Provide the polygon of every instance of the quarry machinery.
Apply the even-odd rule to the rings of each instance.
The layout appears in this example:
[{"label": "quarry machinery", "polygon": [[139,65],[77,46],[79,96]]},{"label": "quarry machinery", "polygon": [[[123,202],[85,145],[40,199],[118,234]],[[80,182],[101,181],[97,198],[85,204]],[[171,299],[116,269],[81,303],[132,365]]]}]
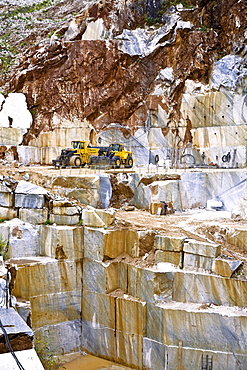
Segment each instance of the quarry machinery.
[{"label": "quarry machinery", "polygon": [[89,159],[91,155],[97,155],[99,150],[95,148],[91,148],[87,146],[86,141],[72,141],[72,143],[71,148],[68,148],[62,149],[61,153],[56,159],[52,161],[52,164],[56,167],[63,167],[72,166],[79,167],[84,166],[89,163]]},{"label": "quarry machinery", "polygon": [[127,168],[131,168],[133,164],[132,152],[125,150],[123,144],[111,144],[107,147],[103,147],[93,146],[87,145],[86,141],[72,141],[71,148],[62,149],[61,154],[51,163],[56,167],[62,167],[64,168],[68,166],[77,167],[82,167],[86,165],[90,166],[101,165],[111,166],[113,168],[118,168],[122,165]]},{"label": "quarry machinery", "polygon": [[106,147],[99,147],[99,150],[98,155],[91,155],[89,164],[90,166],[100,164],[98,165],[103,165],[110,166],[114,168],[120,168],[122,164],[125,168],[132,168],[133,164],[132,152],[128,151],[125,150],[123,144],[113,143],[114,144],[110,144],[110,146]]}]

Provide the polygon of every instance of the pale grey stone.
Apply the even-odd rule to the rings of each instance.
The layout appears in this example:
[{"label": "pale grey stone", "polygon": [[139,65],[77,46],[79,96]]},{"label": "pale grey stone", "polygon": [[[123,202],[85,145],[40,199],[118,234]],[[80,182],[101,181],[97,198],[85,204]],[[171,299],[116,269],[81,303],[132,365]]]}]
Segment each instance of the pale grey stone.
[{"label": "pale grey stone", "polygon": [[43,208],[45,203],[45,199],[44,195],[22,194],[16,194],[15,197],[15,207],[20,208],[39,208],[39,209]]},{"label": "pale grey stone", "polygon": [[93,323],[82,320],[81,325],[81,349],[93,354],[96,356],[104,357],[112,361],[116,361],[116,343],[115,330],[99,325],[94,325]]},{"label": "pale grey stone", "polygon": [[[181,352],[181,367],[184,369],[189,369],[197,364],[200,369],[205,365],[206,367],[206,361],[212,360],[213,369],[222,370],[228,369],[235,370],[245,369],[247,361],[247,356],[229,352],[211,351],[205,351],[200,349],[184,347],[182,341]],[[148,370],[159,370],[161,369],[178,370],[178,360],[179,346],[168,346],[145,337],[143,340],[143,367]]]},{"label": "pale grey stone", "polygon": [[15,306],[15,308],[16,310],[23,320],[27,323],[28,320],[30,320],[31,314],[31,306],[30,301],[19,300],[17,299]]},{"label": "pale grey stone", "polygon": [[29,174],[25,174],[22,178],[24,179],[22,180],[29,181],[30,177]]},{"label": "pale grey stone", "polygon": [[130,177],[129,185],[131,189],[132,189],[134,193],[134,197],[132,199],[130,203],[134,205],[138,208],[149,209],[149,207],[151,200],[151,191],[149,187],[144,185],[140,182],[142,176],[138,174],[132,174]]},{"label": "pale grey stone", "polygon": [[22,180],[22,181],[19,182],[15,190],[15,193],[18,194],[23,194],[40,195],[46,195],[48,191],[43,188],[34,184]]},{"label": "pale grey stone", "polygon": [[51,213],[49,218],[52,223],[59,225],[77,225],[79,222],[80,218],[79,214],[70,216],[64,215],[59,215]]},{"label": "pale grey stone", "polygon": [[[19,162],[25,165],[29,164],[40,163],[41,163],[42,149],[42,148],[31,146],[24,146],[20,145],[16,147],[18,154]],[[54,158],[56,157],[54,154]]]},{"label": "pale grey stone", "polygon": [[[246,331],[247,321],[247,314],[245,310],[239,310],[235,308],[217,307],[210,307],[198,304],[186,303],[177,303],[174,307],[174,302],[169,303],[156,305],[156,306],[149,304],[147,308],[147,331],[151,334],[146,336],[165,344],[176,345],[182,337],[184,347],[199,348],[206,350],[225,351],[226,349],[230,352],[241,354],[246,354],[245,337],[241,334]],[[150,330],[153,326],[154,330]],[[205,332],[202,328],[206,328]]]},{"label": "pale grey stone", "polygon": [[18,184],[15,191],[15,207],[20,208],[41,208],[44,206],[45,202],[45,196],[47,192],[44,188],[22,180]]},{"label": "pale grey stone", "polygon": [[41,246],[42,254],[54,258],[60,259],[81,260],[83,257],[83,251],[84,229],[79,226],[75,226],[63,225],[65,226],[57,225],[43,225],[41,228]]},{"label": "pale grey stone", "polygon": [[156,264],[163,263],[169,263],[175,266],[183,267],[183,253],[181,252],[166,251],[160,250],[156,250],[155,253],[154,258],[155,256],[155,262]]},{"label": "pale grey stone", "polygon": [[110,200],[112,196],[112,188],[110,180],[109,175],[99,175],[100,181],[100,193],[99,195],[101,208],[105,209],[109,207],[110,203]]},{"label": "pale grey stone", "polygon": [[[128,279],[127,292],[131,295],[143,301],[154,303],[156,301],[168,300],[172,298],[173,276],[173,272],[159,272],[153,271],[149,269],[141,268],[131,264],[128,264],[127,267],[128,275]],[[122,289],[125,290],[123,284]],[[121,265],[126,265],[122,263]],[[120,282],[121,285],[121,279]]]},{"label": "pale grey stone", "polygon": [[44,208],[40,209],[38,208],[34,209],[22,208],[19,211],[19,216],[20,220],[33,224],[43,224],[48,218],[48,209]]},{"label": "pale grey stone", "polygon": [[1,184],[0,187],[0,206],[5,207],[12,207],[13,205],[13,194],[10,188],[6,186],[3,184]]},{"label": "pale grey stone", "polygon": [[174,276],[173,293],[173,301],[186,302],[203,303],[208,302],[216,305],[246,307],[247,305],[247,281],[245,280],[232,279],[206,274],[184,272],[180,271],[181,272],[175,272]]},{"label": "pale grey stone", "polygon": [[[2,323],[9,337],[10,336],[16,336],[21,335],[19,336],[27,337],[28,344],[30,345],[32,341],[33,333],[32,329],[30,328],[18,314],[15,310],[15,309],[11,307],[7,309],[4,307],[5,308],[0,308],[0,315]],[[0,337],[2,341],[3,339],[3,333],[1,329],[0,333]],[[25,348],[28,349],[29,347]]]},{"label": "pale grey stone", "polygon": [[219,244],[206,242],[197,241],[192,239],[187,239],[184,244],[183,249],[184,253],[194,254],[202,256],[215,258],[219,255],[221,251],[221,247]]},{"label": "pale grey stone", "polygon": [[81,289],[82,285],[82,265],[81,261],[76,261],[60,260],[60,261],[46,257],[37,257],[35,258],[14,258],[10,260],[10,263],[14,263],[18,266],[17,273],[17,277],[13,291],[13,295],[27,299],[34,296],[46,295],[61,292],[77,290]]},{"label": "pale grey stone", "polygon": [[170,251],[179,252],[183,250],[183,248],[184,242],[186,238],[184,237],[174,237],[162,235],[160,235],[159,234],[155,236],[155,249],[158,249],[166,251]]},{"label": "pale grey stone", "polygon": [[[111,295],[103,294],[95,292],[91,292],[84,289],[82,299],[82,321],[90,322],[92,326],[96,328],[99,327],[106,327],[114,330],[116,327],[116,298]],[[102,314],[103,312],[108,314]]]},{"label": "pale grey stone", "polygon": [[9,247],[8,254],[9,258],[23,257],[34,256],[39,256],[41,251],[40,250],[40,236],[39,234],[40,230],[40,226],[26,223],[16,218],[10,221],[6,221],[5,225],[9,228],[9,236],[8,234]]},{"label": "pale grey stone", "polygon": [[87,209],[82,210],[82,217],[83,225],[91,227],[100,227],[100,228],[104,227],[108,227],[114,222],[115,216],[115,211],[113,210],[106,210],[91,208]]},{"label": "pale grey stone", "polygon": [[[44,368],[34,348],[32,349],[20,351],[15,351],[15,354],[23,367],[25,369],[31,368],[33,370],[44,370]],[[11,353],[2,353],[4,354],[0,354],[0,356],[1,370],[8,370],[13,369],[13,357]]]},{"label": "pale grey stone", "polygon": [[142,355],[143,341],[143,337],[142,335],[130,334],[117,330],[116,333],[116,340],[117,354],[116,361],[120,363],[122,363],[128,366],[141,369],[142,367]]},{"label": "pale grey stone", "polygon": [[63,206],[54,206],[54,203],[53,206],[52,211],[54,215],[58,215],[69,216],[79,215],[79,211],[77,207],[73,206],[67,206],[69,207]]},{"label": "pale grey stone", "polygon": [[[122,34],[116,37],[119,40],[121,40],[119,47],[122,51],[131,55],[139,55],[146,56],[150,54],[160,45],[164,46],[173,42],[176,38],[176,33],[178,29],[183,28],[189,29],[193,26],[190,22],[186,22],[182,21],[178,13],[170,14],[170,17],[166,19],[166,21],[164,25],[151,32],[145,29],[139,28],[132,30],[124,29]],[[168,41],[160,42],[161,39],[168,36]]]},{"label": "pale grey stone", "polygon": [[98,261],[103,261],[104,257],[104,245],[105,235],[107,234],[106,230],[102,229],[97,229],[86,227],[84,229],[84,256],[85,258],[94,259]]},{"label": "pale grey stone", "polygon": [[77,320],[81,320],[81,306],[82,302],[81,295],[81,289],[78,290],[68,291],[30,297],[30,301],[32,310],[32,327],[34,330],[39,328],[43,326],[50,325],[59,324],[60,322]]},{"label": "pale grey stone", "polygon": [[246,58],[242,58],[236,55],[227,55],[214,63],[213,69],[211,75],[211,83],[214,88],[218,89],[221,87],[226,87],[224,88],[235,90],[240,80],[245,78],[247,74],[246,62]]},{"label": "pale grey stone", "polygon": [[63,322],[53,325],[47,325],[35,330],[35,337],[40,338],[41,342],[46,343],[47,351],[52,352],[55,354],[64,354],[74,352],[78,352],[81,350],[82,336],[82,327],[81,320],[76,320],[72,321]]},{"label": "pale grey stone", "polygon": [[189,268],[191,267],[195,269],[212,271],[213,267],[213,258],[211,257],[207,257],[195,254],[188,253],[184,253],[183,266],[185,268]]},{"label": "pale grey stone", "polygon": [[182,172],[181,175],[181,179],[179,187],[181,194],[182,209],[197,208],[201,206],[205,208],[208,197],[207,192],[208,191],[207,184],[207,173],[189,172]]},{"label": "pale grey stone", "polygon": [[[120,287],[119,274],[119,263],[104,263],[84,258],[83,261],[83,288],[89,291],[101,293],[105,293],[110,292]],[[122,280],[120,284],[123,284]]]},{"label": "pale grey stone", "polygon": [[[185,369],[190,369],[192,364],[198,364],[198,368],[201,369],[206,366],[207,361],[212,360],[213,369],[222,370],[230,369],[235,370],[245,369],[247,361],[247,356],[236,353],[227,352],[227,348],[225,351],[221,351],[205,350],[194,348],[183,347],[183,343],[182,341],[181,354],[181,367]],[[179,350],[178,346],[166,346],[166,354],[167,352],[166,360],[168,368],[172,370],[177,370],[178,366],[178,354]],[[156,363],[155,359],[152,359],[153,366],[152,370],[159,370],[156,366],[155,368]],[[153,344],[149,343],[152,349]]]},{"label": "pale grey stone", "polygon": [[159,370],[165,368],[169,363],[167,350],[167,346],[157,341],[144,337],[143,340],[143,367],[148,370]]},{"label": "pale grey stone", "polygon": [[0,207],[0,219],[6,220],[10,220],[17,217],[17,210],[12,208],[2,207]]},{"label": "pale grey stone", "polygon": [[126,240],[125,242],[126,230],[124,229],[112,229],[114,230],[99,228],[94,228],[84,227],[84,257],[92,259],[99,261],[103,261],[104,259],[111,258],[115,258],[124,253],[126,249]]}]

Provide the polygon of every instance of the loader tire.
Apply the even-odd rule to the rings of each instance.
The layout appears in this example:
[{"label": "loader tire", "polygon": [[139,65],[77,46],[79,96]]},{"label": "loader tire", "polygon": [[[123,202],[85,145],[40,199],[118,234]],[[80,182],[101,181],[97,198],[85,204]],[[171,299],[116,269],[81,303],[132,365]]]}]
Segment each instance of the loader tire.
[{"label": "loader tire", "polygon": [[116,157],[114,160],[113,165],[114,168],[120,168],[121,164],[121,160],[120,157]]},{"label": "loader tire", "polygon": [[128,157],[126,160],[126,162],[125,167],[128,168],[132,168],[133,166],[133,161],[132,157]]},{"label": "loader tire", "polygon": [[81,158],[77,156],[72,156],[70,159],[69,164],[74,167],[74,166],[76,167],[80,167],[82,164]]}]

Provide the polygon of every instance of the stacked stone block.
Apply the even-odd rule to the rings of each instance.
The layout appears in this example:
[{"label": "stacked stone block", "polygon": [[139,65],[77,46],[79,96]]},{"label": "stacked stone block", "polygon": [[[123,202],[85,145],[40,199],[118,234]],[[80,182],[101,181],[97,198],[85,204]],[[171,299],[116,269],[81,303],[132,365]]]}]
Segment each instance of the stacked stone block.
[{"label": "stacked stone block", "polygon": [[13,193],[9,187],[3,184],[1,184],[0,187],[0,219],[4,220],[7,219],[11,219],[17,216],[17,211],[13,209],[14,203],[14,197]]},{"label": "stacked stone block", "polygon": [[[220,252],[220,246],[212,243],[205,243],[183,238],[156,235],[154,244],[156,263],[165,262],[165,270],[157,268],[144,268],[124,259],[126,251],[132,250],[130,244],[136,245],[141,234],[133,234],[127,238],[127,230],[108,230],[90,227],[85,229],[85,255],[83,273],[82,332],[82,348],[93,354],[113,360],[134,368],[154,370],[166,369],[191,368],[192,364],[202,369],[204,359],[212,358],[217,369],[224,369],[221,358],[228,364],[228,369],[238,369],[239,364],[244,367],[247,363],[247,358],[244,346],[245,338],[236,342],[233,337],[240,337],[247,324],[247,315],[244,309],[233,307],[235,301],[241,308],[246,306],[246,282],[234,279],[212,275],[213,262]],[[210,274],[206,273],[208,265],[191,266],[187,269],[181,269],[180,261],[184,262],[184,254],[197,255],[210,259]],[[166,252],[179,254],[179,262],[175,268],[167,257]],[[161,260],[157,256],[159,252],[165,252]],[[182,353],[180,365],[178,362],[179,353]],[[119,253],[123,253],[121,258],[116,258]],[[128,239],[128,246],[123,242]]]},{"label": "stacked stone block", "polygon": [[[159,234],[151,230],[133,230],[125,228],[113,228],[114,211],[95,210],[91,208],[85,209],[81,215],[76,213],[79,209],[58,202],[53,204],[53,214],[56,218],[58,225],[41,225],[43,205],[40,196],[36,200],[20,196],[17,203],[22,220],[16,219],[0,224],[0,232],[10,243],[10,256],[18,268],[13,294],[31,302],[32,324],[36,334],[48,341],[51,350],[62,353],[81,350],[139,369],[154,370],[166,369],[171,370],[180,369],[202,368],[205,357],[212,358],[217,369],[239,370],[247,367],[247,359],[245,345],[245,333],[247,328],[246,299],[247,283],[230,277],[234,268],[219,258],[220,248],[218,244]],[[154,267],[143,267],[146,254],[154,250],[155,263]],[[76,215],[76,222],[81,217],[84,226],[73,224],[64,225],[68,217],[72,217]],[[25,208],[31,203],[35,208]],[[38,220],[33,226],[35,216]],[[42,208],[36,207],[42,204]]]},{"label": "stacked stone block", "polygon": [[[35,334],[40,336],[51,345],[50,349],[55,351],[60,347],[60,353],[78,350],[80,349],[81,321],[81,294],[82,266],[81,261],[58,260],[45,257],[40,257],[30,261],[23,259],[12,260],[18,267],[16,274],[16,281],[13,292],[14,295],[30,301],[31,305],[32,319],[32,327],[35,331]],[[70,340],[66,342],[64,336],[66,336],[71,332]],[[63,337],[57,336],[59,332],[63,332]]]}]

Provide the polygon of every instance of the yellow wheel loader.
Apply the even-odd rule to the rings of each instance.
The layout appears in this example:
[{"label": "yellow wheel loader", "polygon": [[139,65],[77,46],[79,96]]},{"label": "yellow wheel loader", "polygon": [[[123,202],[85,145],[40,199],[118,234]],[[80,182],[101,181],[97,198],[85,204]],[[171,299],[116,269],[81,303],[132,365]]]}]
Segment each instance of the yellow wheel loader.
[{"label": "yellow wheel loader", "polygon": [[104,165],[109,166],[113,168],[120,168],[122,164],[125,168],[131,168],[133,167],[133,163],[132,152],[128,151],[125,150],[123,144],[113,143],[115,144],[112,144],[108,147],[100,147],[99,151],[97,155],[92,155],[90,158],[89,166],[98,165]]},{"label": "yellow wheel loader", "polygon": [[108,166],[114,168],[120,168],[122,164],[125,168],[131,168],[133,164],[132,152],[125,150],[123,144],[112,144],[108,147],[95,147],[87,145],[86,141],[72,141],[72,147],[63,149],[57,159],[53,160],[52,163],[55,167],[60,167],[64,168],[68,166],[75,167],[82,167],[86,165],[92,166],[99,165],[103,165]]},{"label": "yellow wheel loader", "polygon": [[89,159],[91,155],[97,155],[99,151],[99,148],[92,148],[88,146],[87,147],[86,141],[72,141],[72,147],[70,148],[66,148],[61,151],[61,155],[58,156],[57,159],[52,161],[52,164],[56,167],[65,167],[69,166],[76,167],[82,167],[89,163]]}]

